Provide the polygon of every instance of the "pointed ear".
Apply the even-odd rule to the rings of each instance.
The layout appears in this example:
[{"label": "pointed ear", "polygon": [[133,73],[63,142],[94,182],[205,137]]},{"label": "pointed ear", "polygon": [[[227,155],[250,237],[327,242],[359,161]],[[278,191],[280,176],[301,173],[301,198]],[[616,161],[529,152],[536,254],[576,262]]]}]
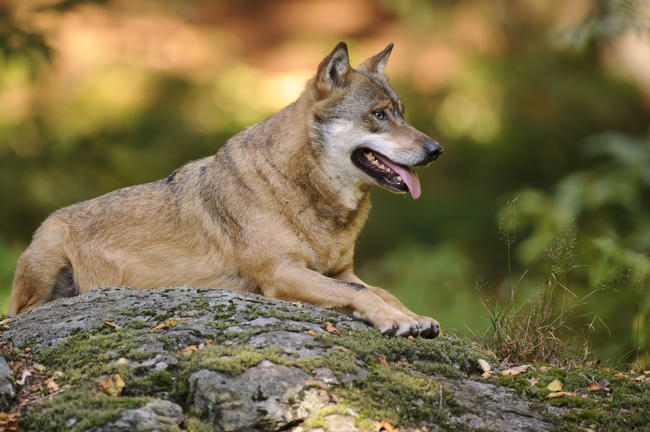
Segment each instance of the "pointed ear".
[{"label": "pointed ear", "polygon": [[364,70],[367,72],[374,73],[385,76],[385,70],[388,59],[390,56],[394,44],[391,42],[386,48],[376,55],[369,58],[360,65],[358,69]]},{"label": "pointed ear", "polygon": [[326,91],[330,91],[335,88],[343,86],[348,73],[351,68],[349,64],[348,49],[345,42],[339,42],[330,54],[320,63],[316,77],[316,85],[319,90]]}]

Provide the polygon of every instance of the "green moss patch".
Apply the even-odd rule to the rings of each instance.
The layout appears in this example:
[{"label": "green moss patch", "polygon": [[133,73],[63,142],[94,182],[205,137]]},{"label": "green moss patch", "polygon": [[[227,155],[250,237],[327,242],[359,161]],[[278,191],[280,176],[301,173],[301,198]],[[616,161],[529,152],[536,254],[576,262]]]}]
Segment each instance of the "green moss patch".
[{"label": "green moss patch", "polygon": [[122,411],[139,407],[147,403],[151,399],[147,398],[121,397],[112,397],[101,394],[94,394],[89,390],[70,390],[56,396],[52,399],[36,406],[21,417],[20,422],[21,430],[56,432],[60,431],[79,432],[108,423],[117,419]]},{"label": "green moss patch", "polygon": [[422,422],[442,424],[449,413],[448,409],[452,403],[450,393],[442,387],[441,383],[435,378],[410,374],[399,368],[390,366],[378,368],[370,375],[350,388],[342,387],[334,390],[344,398],[344,402],[367,417],[373,419],[388,419],[393,425],[408,426],[419,426]]}]

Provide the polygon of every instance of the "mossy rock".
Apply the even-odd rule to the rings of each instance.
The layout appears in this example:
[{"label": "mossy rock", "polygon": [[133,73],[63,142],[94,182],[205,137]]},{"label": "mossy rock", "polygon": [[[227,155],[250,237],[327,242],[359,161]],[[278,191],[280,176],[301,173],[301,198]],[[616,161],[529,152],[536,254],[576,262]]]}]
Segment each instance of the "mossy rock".
[{"label": "mossy rock", "polygon": [[[532,369],[517,377],[481,378],[477,359],[489,360],[494,370],[501,368],[491,355],[472,342],[448,334],[435,340],[396,338],[383,335],[367,325],[337,312],[305,304],[277,301],[250,294],[179,287],[142,291],[124,287],[108,287],[73,298],[58,300],[12,318],[1,333],[2,353],[19,377],[25,367],[32,372],[10,409],[21,413],[20,428],[29,431],[64,431],[153,430],[167,431],[310,430],[374,430],[374,422],[385,420],[401,430],[472,430],[509,431],[568,430],[586,424],[609,430],[630,430],[648,421],[641,404],[648,402],[646,381],[615,379],[612,371]],[[586,385],[582,376],[609,381],[610,390],[601,398],[580,396],[578,390]],[[576,394],[563,400],[544,398],[549,392],[541,385],[558,377]],[[106,386],[117,374],[125,385],[121,388]],[[324,323],[328,321],[340,330],[340,335],[327,333]],[[539,382],[531,386],[532,375]]]}]

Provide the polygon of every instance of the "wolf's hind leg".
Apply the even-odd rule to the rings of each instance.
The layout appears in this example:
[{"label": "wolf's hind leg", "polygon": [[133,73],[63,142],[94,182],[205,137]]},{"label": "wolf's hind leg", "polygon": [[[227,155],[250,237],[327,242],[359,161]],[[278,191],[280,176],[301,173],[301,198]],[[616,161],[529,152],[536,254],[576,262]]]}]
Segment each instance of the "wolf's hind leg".
[{"label": "wolf's hind leg", "polygon": [[78,289],[73,277],[71,264],[60,246],[65,229],[58,223],[46,221],[35,234],[32,242],[19,258],[14,275],[12,291],[9,304],[9,313],[13,315],[27,310],[60,297],[70,297],[78,294]]}]

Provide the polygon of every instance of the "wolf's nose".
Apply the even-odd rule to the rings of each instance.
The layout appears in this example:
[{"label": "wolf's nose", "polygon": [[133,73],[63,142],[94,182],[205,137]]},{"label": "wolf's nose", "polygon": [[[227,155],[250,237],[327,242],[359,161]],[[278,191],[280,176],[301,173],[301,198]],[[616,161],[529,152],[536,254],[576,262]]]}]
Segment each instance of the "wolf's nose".
[{"label": "wolf's nose", "polygon": [[433,161],[443,152],[443,148],[440,144],[433,140],[429,139],[424,143],[424,150],[426,154],[429,161]]}]

